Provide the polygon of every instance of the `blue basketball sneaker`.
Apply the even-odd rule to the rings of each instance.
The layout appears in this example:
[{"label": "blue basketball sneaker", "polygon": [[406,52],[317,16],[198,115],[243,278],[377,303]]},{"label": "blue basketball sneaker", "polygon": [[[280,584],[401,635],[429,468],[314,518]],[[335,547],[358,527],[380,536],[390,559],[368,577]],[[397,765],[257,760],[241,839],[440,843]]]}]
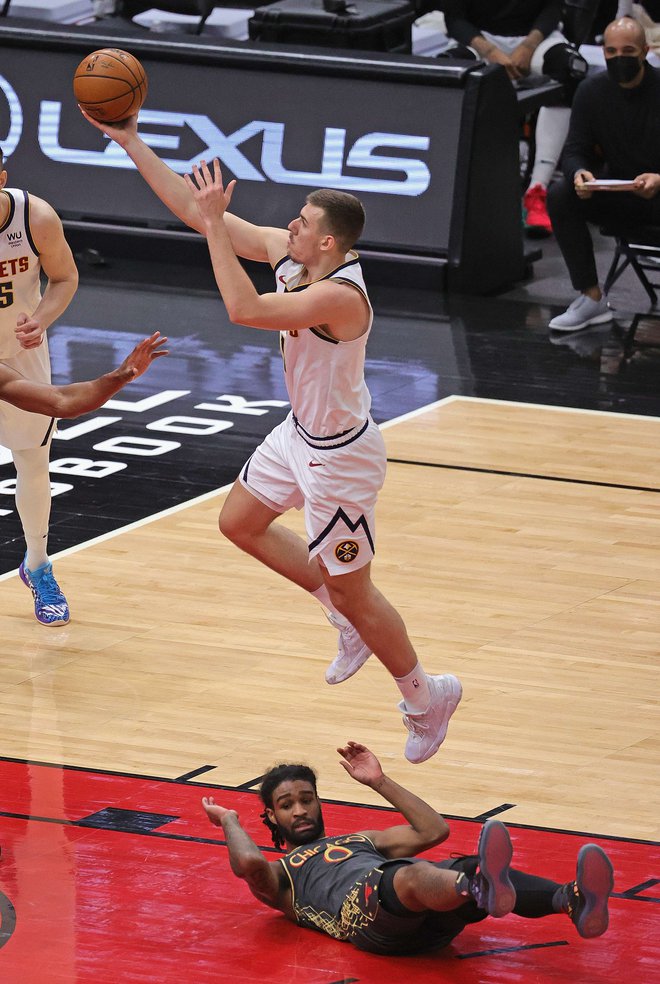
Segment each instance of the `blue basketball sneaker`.
[{"label": "blue basketball sneaker", "polygon": [[19,575],[21,579],[31,590],[34,598],[35,616],[40,623],[47,626],[62,625],[68,623],[70,617],[68,603],[53,575],[51,562],[47,562],[34,571],[28,570],[24,558],[19,568]]}]

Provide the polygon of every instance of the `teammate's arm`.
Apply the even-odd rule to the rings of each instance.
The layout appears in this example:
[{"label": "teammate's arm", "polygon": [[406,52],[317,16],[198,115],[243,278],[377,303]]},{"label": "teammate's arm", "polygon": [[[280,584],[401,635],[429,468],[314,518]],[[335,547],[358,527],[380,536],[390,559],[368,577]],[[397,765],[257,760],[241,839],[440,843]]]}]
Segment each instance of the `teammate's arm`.
[{"label": "teammate's arm", "polygon": [[55,210],[44,200],[30,195],[29,223],[32,237],[39,254],[39,261],[48,281],[40,302],[32,313],[17,312],[16,333],[22,348],[37,348],[42,342],[45,331],[67,308],[75,293],[78,285],[78,271],[70,248],[65,238],[61,222]]},{"label": "teammate's arm", "polygon": [[[161,200],[182,222],[204,235],[205,229],[192,195],[183,177],[171,170],[140,137],[137,130],[137,114],[116,125],[97,122],[81,108],[82,114],[90,123],[123,148],[153,191]],[[276,263],[286,254],[287,230],[258,226],[232,214],[227,216],[227,224],[233,247],[237,255],[254,261]]]},{"label": "teammate's arm", "polygon": [[6,365],[0,365],[0,399],[24,410],[58,418],[70,418],[97,409],[128,383],[144,373],[155,359],[169,353],[160,347],[168,341],[156,331],[153,335],[140,342],[118,368],[94,380],[57,386],[28,380]]},{"label": "teammate's arm", "polygon": [[203,797],[202,801],[203,807],[211,823],[223,829],[229,854],[230,865],[234,874],[245,881],[255,897],[263,903],[286,913],[290,899],[290,890],[283,867],[277,862],[269,862],[249,835],[243,830],[236,811],[225,808],[215,802],[213,797]]},{"label": "teammate's arm", "polygon": [[409,824],[393,826],[383,830],[364,831],[378,850],[388,858],[410,857],[429,849],[445,840],[449,834],[449,828],[444,818],[420,797],[401,786],[385,774],[376,756],[362,744],[350,740],[346,747],[337,749],[341,756],[340,763],[352,778],[376,791],[403,815]]}]

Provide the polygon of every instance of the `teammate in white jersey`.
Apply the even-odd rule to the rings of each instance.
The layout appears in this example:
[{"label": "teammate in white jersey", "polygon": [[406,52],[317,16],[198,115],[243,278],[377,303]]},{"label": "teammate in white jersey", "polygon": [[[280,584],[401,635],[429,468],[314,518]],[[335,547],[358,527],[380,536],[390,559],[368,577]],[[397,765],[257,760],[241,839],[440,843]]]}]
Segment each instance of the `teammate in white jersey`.
[{"label": "teammate in white jersey", "polygon": [[[50,366],[46,330],[67,308],[77,289],[78,273],[58,216],[48,203],[21,190],[5,188],[8,178],[0,152],[0,365],[10,368],[26,379],[45,384],[50,383]],[[54,416],[22,410],[6,402],[0,402],[0,444],[10,449],[16,470],[16,506],[22,525],[27,549],[19,570],[21,578],[32,591],[35,603],[35,616],[43,625],[60,625],[69,622],[68,604],[54,577],[47,549],[51,496],[49,476],[49,451],[56,422]],[[48,280],[42,297],[39,282],[42,271]]]},{"label": "teammate in white jersey", "polygon": [[[354,246],[363,231],[364,209],[356,197],[342,192],[322,189],[309,195],[299,214],[286,229],[257,226],[227,212],[235,182],[224,189],[218,160],[213,162],[213,177],[205,162],[183,178],[168,168],[138,136],[136,116],[117,127],[87,120],[123,147],[154,191],[176,216],[207,238],[217,284],[232,322],[281,333],[285,375],[292,411],[250,458],[227,498],[220,515],[220,529],[234,544],[315,596],[327,610],[330,621],[339,631],[339,652],[325,676],[330,684],[348,679],[373,652],[394,677],[403,698],[399,706],[409,733],[405,754],[411,762],[421,762],[433,755],[444,739],[450,718],[463,695],[459,681],[453,675],[427,676],[419,662],[400,615],[371,582],[370,570],[374,547],[374,514],[377,495],[385,476],[386,458],[383,437],[369,415],[370,397],[364,379],[364,352],[373,317]],[[269,263],[276,273],[277,290],[260,296],[236,257]],[[273,521],[291,507],[305,509],[307,541]]]}]

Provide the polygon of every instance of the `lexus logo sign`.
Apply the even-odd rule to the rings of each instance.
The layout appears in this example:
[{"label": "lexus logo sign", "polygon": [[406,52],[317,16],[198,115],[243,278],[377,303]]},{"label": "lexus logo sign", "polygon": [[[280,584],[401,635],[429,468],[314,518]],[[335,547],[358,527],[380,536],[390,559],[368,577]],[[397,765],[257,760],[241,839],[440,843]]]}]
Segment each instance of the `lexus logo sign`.
[{"label": "lexus logo sign", "polygon": [[[3,151],[5,159],[10,156],[16,148],[21,138],[23,127],[23,111],[18,97],[14,89],[4,77],[0,74],[0,90],[8,108],[8,133],[0,132],[0,145]],[[2,111],[0,107],[0,120],[2,117]]]}]

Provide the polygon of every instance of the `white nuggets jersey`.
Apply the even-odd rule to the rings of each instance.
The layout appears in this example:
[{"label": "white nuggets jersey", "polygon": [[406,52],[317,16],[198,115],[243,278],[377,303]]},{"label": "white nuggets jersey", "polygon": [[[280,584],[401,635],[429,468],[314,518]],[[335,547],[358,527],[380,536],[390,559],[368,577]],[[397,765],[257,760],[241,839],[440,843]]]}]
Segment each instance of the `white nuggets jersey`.
[{"label": "white nuggets jersey", "polygon": [[17,316],[21,311],[31,316],[41,300],[39,255],[30,230],[30,203],[28,193],[18,189],[5,189],[0,194],[5,194],[9,199],[10,207],[7,219],[0,231],[0,359],[12,358],[22,351],[15,334]]},{"label": "white nuggets jersey", "polygon": [[[369,322],[367,330],[358,338],[348,341],[337,340],[329,336],[321,326],[311,326],[305,330],[282,331],[280,335],[286,385],[295,421],[307,437],[325,442],[339,438],[367,420],[371,403],[371,397],[364,379],[365,350],[373,319],[373,312],[368,297],[357,253],[351,250],[346,256],[346,262],[322,279],[349,284],[362,293],[369,307]],[[297,285],[304,267],[286,257],[275,266],[277,292],[303,291],[309,284]]]}]

